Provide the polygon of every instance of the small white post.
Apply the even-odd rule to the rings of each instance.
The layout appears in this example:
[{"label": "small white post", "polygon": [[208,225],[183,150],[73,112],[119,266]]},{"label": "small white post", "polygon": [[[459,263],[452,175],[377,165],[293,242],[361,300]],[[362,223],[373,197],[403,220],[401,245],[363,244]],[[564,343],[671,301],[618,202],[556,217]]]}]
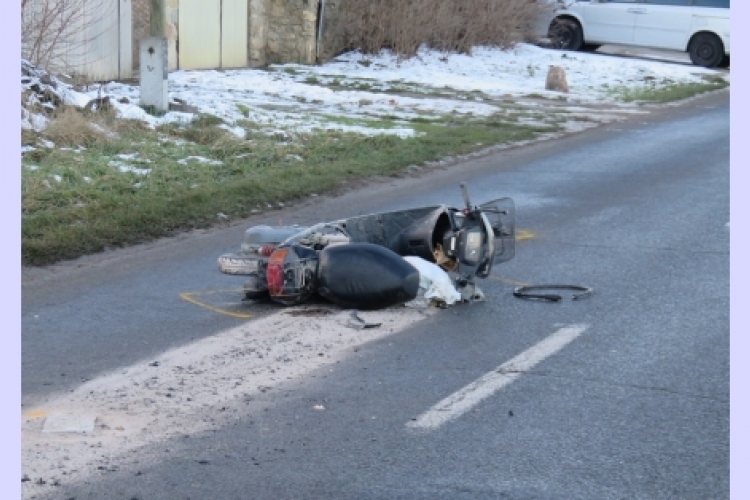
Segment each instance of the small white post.
[{"label": "small white post", "polygon": [[152,106],[155,111],[168,111],[168,46],[166,37],[149,37],[140,40],[140,105],[145,106]]}]

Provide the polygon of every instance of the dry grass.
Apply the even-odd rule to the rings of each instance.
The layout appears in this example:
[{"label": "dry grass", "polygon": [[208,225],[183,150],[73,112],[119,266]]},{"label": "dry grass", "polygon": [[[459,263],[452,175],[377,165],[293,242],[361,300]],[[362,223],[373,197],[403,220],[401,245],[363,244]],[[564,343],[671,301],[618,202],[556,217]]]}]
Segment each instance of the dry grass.
[{"label": "dry grass", "polygon": [[341,12],[331,29],[342,33],[344,49],[359,49],[366,53],[376,53],[383,48],[389,48],[404,57],[414,56],[422,43],[440,50],[468,53],[477,45],[499,46],[507,48],[527,38],[528,27],[543,9],[550,8],[540,2],[527,0],[414,0],[407,2],[399,0],[349,0],[341,4]]},{"label": "dry grass", "polygon": [[52,141],[57,147],[89,147],[99,144],[104,144],[118,134],[110,129],[111,118],[105,114],[86,115],[76,108],[65,106],[57,110],[52,116],[48,125],[41,135],[46,139]]}]

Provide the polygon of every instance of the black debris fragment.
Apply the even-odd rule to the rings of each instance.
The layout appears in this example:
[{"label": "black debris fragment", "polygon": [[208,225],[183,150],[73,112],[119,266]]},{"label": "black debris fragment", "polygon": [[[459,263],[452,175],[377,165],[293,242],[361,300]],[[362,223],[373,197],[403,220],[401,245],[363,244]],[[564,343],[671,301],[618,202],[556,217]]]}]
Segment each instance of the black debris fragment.
[{"label": "black debris fragment", "polygon": [[377,328],[383,324],[381,323],[369,323],[360,317],[357,310],[353,310],[350,315],[352,319],[357,322],[351,322],[348,324],[354,328],[361,329]]},{"label": "black debris fragment", "polygon": [[536,300],[554,302],[560,302],[564,298],[558,294],[540,293],[541,291],[552,290],[566,290],[576,292],[580,292],[572,295],[572,300],[578,300],[589,296],[593,294],[593,289],[589,287],[574,285],[562,285],[546,284],[542,285],[529,285],[517,287],[512,294],[516,297],[528,300]]}]

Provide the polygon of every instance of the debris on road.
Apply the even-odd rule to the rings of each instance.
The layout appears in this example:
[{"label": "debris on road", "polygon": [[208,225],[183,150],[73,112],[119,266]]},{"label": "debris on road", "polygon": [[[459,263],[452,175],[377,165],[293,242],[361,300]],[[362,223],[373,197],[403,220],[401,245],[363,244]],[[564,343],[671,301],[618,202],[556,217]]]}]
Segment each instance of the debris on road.
[{"label": "debris on road", "polygon": [[89,434],[93,433],[95,427],[96,415],[87,414],[53,413],[46,418],[42,431],[45,433],[84,433]]},{"label": "debris on road", "polygon": [[572,296],[572,300],[577,300],[581,298],[587,297],[593,294],[593,289],[589,287],[574,285],[554,285],[548,284],[546,285],[530,285],[518,287],[513,292],[514,296],[524,299],[533,300],[538,300],[556,302],[562,301],[563,297],[558,294],[539,293],[546,290],[564,290],[581,292]]},{"label": "debris on road", "polygon": [[418,270],[420,278],[418,296],[414,300],[407,303],[406,305],[412,307],[420,307],[426,301],[428,304],[433,301],[447,305],[452,305],[461,300],[461,295],[455,288],[452,283],[450,276],[439,266],[420,257],[412,256],[407,256],[403,258]]},{"label": "debris on road", "polygon": [[318,317],[328,316],[335,313],[336,311],[330,308],[315,307],[311,308],[307,308],[291,310],[285,313],[291,316]]},{"label": "debris on road", "polygon": [[357,329],[361,329],[374,328],[380,327],[383,323],[368,323],[358,315],[358,311],[354,310],[350,313],[351,318],[357,322],[351,323],[350,321],[349,325]]}]

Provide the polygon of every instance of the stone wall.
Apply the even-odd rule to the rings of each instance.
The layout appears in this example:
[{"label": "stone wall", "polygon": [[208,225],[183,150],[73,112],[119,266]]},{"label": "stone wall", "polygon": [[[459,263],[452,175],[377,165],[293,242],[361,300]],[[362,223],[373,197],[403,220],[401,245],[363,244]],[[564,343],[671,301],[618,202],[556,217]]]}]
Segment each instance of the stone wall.
[{"label": "stone wall", "polygon": [[265,66],[267,62],[266,52],[268,40],[267,17],[267,10],[268,0],[249,0],[248,52],[249,64],[250,67],[256,67]]},{"label": "stone wall", "polygon": [[316,60],[316,40],[317,30],[316,23],[319,0],[267,0],[266,20],[267,32],[267,40],[265,54],[265,64],[286,63],[314,64]]}]

